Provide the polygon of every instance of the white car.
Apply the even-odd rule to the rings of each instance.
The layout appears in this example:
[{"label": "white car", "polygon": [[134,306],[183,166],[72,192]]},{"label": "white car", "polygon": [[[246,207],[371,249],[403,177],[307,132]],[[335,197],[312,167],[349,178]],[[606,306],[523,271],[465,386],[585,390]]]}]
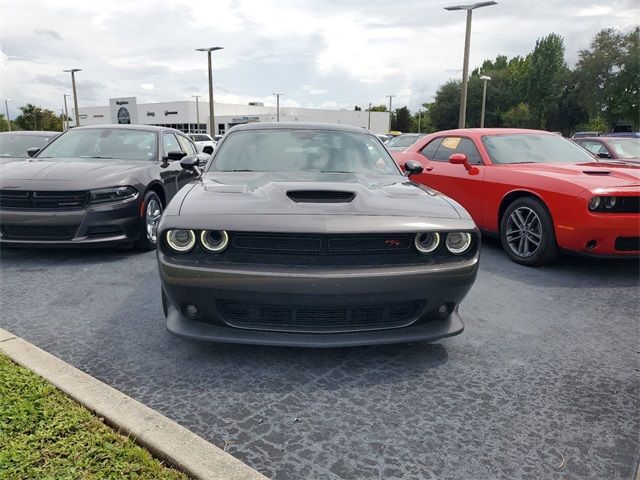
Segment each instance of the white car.
[{"label": "white car", "polygon": [[197,133],[199,134],[188,134],[195,144],[199,152],[209,154],[213,153],[217,141],[207,134]]}]

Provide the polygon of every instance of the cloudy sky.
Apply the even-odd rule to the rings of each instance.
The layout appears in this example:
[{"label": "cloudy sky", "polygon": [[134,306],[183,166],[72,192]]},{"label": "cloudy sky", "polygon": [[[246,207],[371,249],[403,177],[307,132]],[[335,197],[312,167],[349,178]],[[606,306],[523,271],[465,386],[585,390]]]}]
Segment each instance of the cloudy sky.
[{"label": "cloudy sky", "polygon": [[[447,12],[442,7],[455,4],[457,0],[215,0],[58,1],[0,0],[0,98],[8,97],[12,119],[18,113],[17,108],[29,102],[60,111],[64,93],[70,93],[70,77],[62,69],[83,68],[76,76],[80,106],[107,105],[109,97],[136,96],[139,102],[183,100],[207,92],[206,54],[194,51],[194,47],[223,46],[224,50],[214,53],[215,101],[237,104],[256,100],[275,105],[274,91],[283,92],[283,106],[346,108],[387,102],[385,95],[395,94],[394,106],[407,105],[412,109],[431,98],[443,81],[461,76],[465,20],[464,12]],[[564,36],[567,62],[574,64],[579,49],[586,48],[594,33],[609,26],[626,32],[640,19],[640,4],[635,0],[498,0],[498,5],[474,11],[471,45],[471,68],[496,55],[524,55],[531,51],[537,38],[554,32]]]}]

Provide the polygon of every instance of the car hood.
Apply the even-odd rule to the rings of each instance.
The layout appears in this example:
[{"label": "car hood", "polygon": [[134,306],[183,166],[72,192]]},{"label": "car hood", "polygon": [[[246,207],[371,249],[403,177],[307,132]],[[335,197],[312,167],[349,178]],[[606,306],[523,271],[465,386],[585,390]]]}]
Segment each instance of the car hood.
[{"label": "car hood", "polygon": [[140,161],[84,159],[67,159],[60,161],[45,159],[33,159],[28,161],[18,162],[12,162],[0,165],[0,188],[32,188],[53,189],[63,188],[68,189],[87,189],[113,186],[128,178],[135,178],[137,172],[152,165],[151,161]]},{"label": "car hood", "polygon": [[[423,217],[457,219],[470,217],[460,206],[458,210],[448,198],[437,192],[411,183],[401,175],[369,175],[346,173],[316,173],[308,172],[282,173],[248,172],[209,172],[189,190],[181,204],[179,211],[168,210],[166,214],[197,215],[355,215]],[[355,195],[352,200],[341,203],[297,202],[287,196],[287,192],[300,191],[332,191],[351,192]]]},{"label": "car hood", "polygon": [[579,185],[586,189],[640,186],[640,167],[635,165],[627,164],[620,162],[592,162],[588,163],[558,164],[511,164],[507,165],[509,169],[531,174],[560,179]]}]

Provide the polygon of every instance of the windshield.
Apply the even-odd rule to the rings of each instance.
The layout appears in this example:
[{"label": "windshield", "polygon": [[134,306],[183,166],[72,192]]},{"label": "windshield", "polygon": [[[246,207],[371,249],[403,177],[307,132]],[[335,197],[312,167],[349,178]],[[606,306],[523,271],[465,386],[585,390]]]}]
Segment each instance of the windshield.
[{"label": "windshield", "polygon": [[395,147],[407,147],[411,145],[424,136],[425,135],[416,134],[414,135],[401,135],[393,138],[389,140],[386,144],[388,148]]},{"label": "windshield", "polygon": [[583,148],[568,140],[558,135],[546,134],[505,134],[505,135],[482,136],[482,141],[491,159],[494,164],[543,163],[564,163],[593,162],[598,161]]},{"label": "windshield", "polygon": [[53,137],[33,135],[26,135],[3,133],[5,134],[0,135],[0,157],[11,157],[28,158],[27,150],[31,148],[41,148]]},{"label": "windshield", "polygon": [[607,142],[610,148],[615,151],[619,158],[640,158],[640,139],[624,138],[626,139],[620,138],[622,139],[607,139]]},{"label": "windshield", "polygon": [[41,152],[36,158],[45,158],[68,159],[77,158],[100,159],[147,160],[155,159],[157,150],[156,133],[151,131],[116,128],[93,128],[87,129],[69,130]]},{"label": "windshield", "polygon": [[391,157],[376,138],[367,134],[321,130],[285,129],[234,131],[223,141],[209,170],[216,171],[249,171],[272,172],[296,171],[303,172],[343,172],[356,173],[399,174],[399,170]]}]

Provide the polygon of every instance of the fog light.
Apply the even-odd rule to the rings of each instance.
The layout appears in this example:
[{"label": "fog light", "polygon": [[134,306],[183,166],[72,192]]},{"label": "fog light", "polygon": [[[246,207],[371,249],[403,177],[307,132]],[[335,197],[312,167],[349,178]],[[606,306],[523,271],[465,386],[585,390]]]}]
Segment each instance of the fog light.
[{"label": "fog light", "polygon": [[198,315],[198,309],[195,305],[191,304],[186,304],[183,308],[184,313],[189,316],[193,317]]},{"label": "fog light", "polygon": [[585,249],[590,250],[594,249],[597,245],[598,244],[597,240],[589,240],[585,245]]},{"label": "fog light", "polygon": [[450,312],[450,306],[447,304],[443,304],[438,307],[437,311],[438,315],[442,318],[444,318],[448,316]]}]

